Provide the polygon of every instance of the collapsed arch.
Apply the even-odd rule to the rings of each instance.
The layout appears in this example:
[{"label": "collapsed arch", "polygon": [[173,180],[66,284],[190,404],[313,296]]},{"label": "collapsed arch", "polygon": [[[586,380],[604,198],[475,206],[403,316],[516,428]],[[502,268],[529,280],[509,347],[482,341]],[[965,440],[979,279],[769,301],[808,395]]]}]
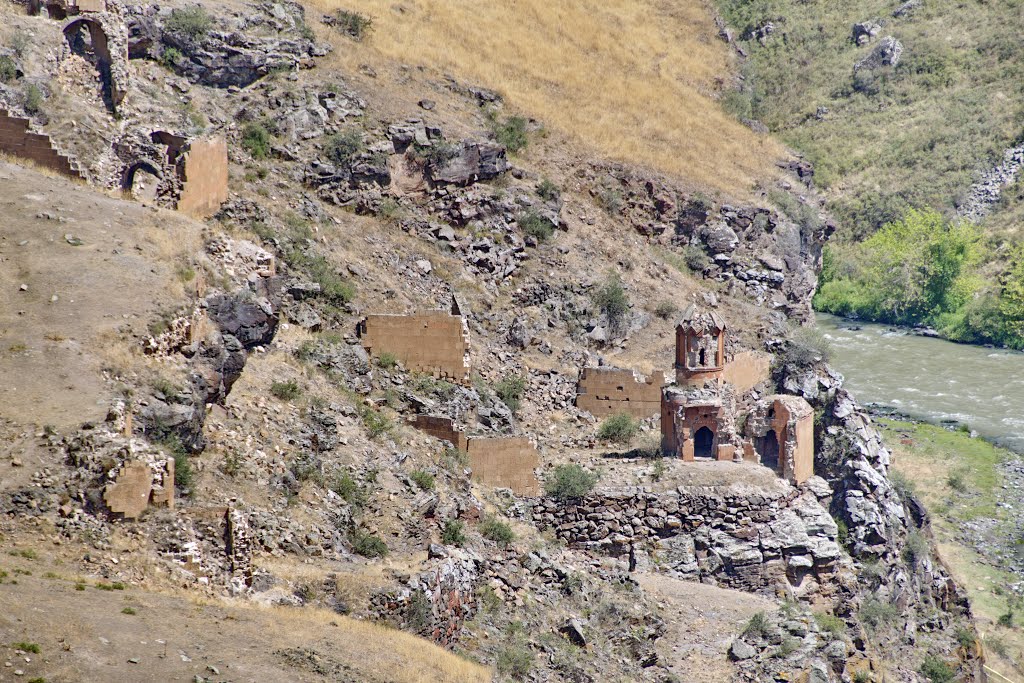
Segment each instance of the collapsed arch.
[{"label": "collapsed arch", "polygon": [[73,54],[79,55],[95,65],[100,74],[104,102],[113,114],[123,98],[113,79],[113,60],[109,47],[109,40],[99,21],[86,17],[79,17],[68,23],[63,29],[63,33]]}]

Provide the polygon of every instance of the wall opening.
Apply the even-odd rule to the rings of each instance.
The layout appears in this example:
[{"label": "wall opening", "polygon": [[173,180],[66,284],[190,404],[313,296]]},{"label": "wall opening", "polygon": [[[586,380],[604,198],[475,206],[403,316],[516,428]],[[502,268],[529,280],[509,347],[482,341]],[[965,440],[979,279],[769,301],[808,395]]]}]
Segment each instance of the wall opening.
[{"label": "wall opening", "polygon": [[124,191],[131,194],[134,198],[150,200],[155,199],[160,179],[160,172],[150,163],[146,161],[141,161],[130,165],[123,176],[121,186]]},{"label": "wall opening", "polygon": [[713,457],[713,452],[714,434],[710,428],[705,426],[698,429],[694,437],[694,457],[698,458],[702,457],[707,458]]},{"label": "wall opening", "polygon": [[774,430],[769,430],[760,440],[761,464],[775,471],[779,470],[779,444],[777,436]]},{"label": "wall opening", "polygon": [[114,86],[112,72],[113,61],[109,49],[107,37],[99,23],[92,19],[82,18],[72,21],[63,31],[72,53],[83,58],[95,67],[99,73],[103,100],[106,106],[111,113],[115,112],[118,98]]}]

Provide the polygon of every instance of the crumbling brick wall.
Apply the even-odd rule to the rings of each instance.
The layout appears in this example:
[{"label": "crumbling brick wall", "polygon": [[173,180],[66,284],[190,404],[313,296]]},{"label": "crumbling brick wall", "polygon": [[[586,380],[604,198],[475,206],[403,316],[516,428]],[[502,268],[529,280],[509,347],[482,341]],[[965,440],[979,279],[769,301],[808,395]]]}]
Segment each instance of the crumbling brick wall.
[{"label": "crumbling brick wall", "polygon": [[222,136],[192,140],[183,152],[180,171],[181,189],[176,208],[180,211],[195,217],[204,218],[215,214],[228,196],[228,162],[226,141]]},{"label": "crumbling brick wall", "polygon": [[664,373],[658,372],[646,379],[631,370],[614,368],[599,368],[589,367],[582,370],[577,389],[576,406],[599,418],[621,413],[643,420],[659,413],[662,387],[666,384]]},{"label": "crumbling brick wall", "polygon": [[384,353],[393,354],[409,371],[425,373],[463,383],[469,383],[469,338],[468,329],[462,316],[436,311],[428,313],[405,315],[370,315],[359,324],[358,330],[364,346],[373,357],[378,358]]},{"label": "crumbling brick wall", "polygon": [[492,486],[509,488],[518,495],[529,496],[537,496],[541,492],[535,471],[540,465],[539,453],[527,437],[480,438],[472,436],[468,442],[468,451],[472,477],[476,481]]},{"label": "crumbling brick wall", "polygon": [[448,417],[425,415],[417,415],[412,422],[414,427],[440,440],[449,442],[462,451],[468,451],[468,440],[464,433],[455,428],[454,421]]},{"label": "crumbling brick wall", "polygon": [[29,130],[30,120],[13,116],[0,109],[0,152],[31,161],[42,167],[73,178],[83,178],[74,161],[56,150],[48,136],[34,133]]},{"label": "crumbling brick wall", "polygon": [[174,505],[174,460],[169,458],[165,460],[154,460],[149,462],[142,460],[136,460],[126,463],[120,468],[110,471],[110,480],[103,493],[104,502],[112,512],[120,514],[129,519],[138,518],[150,504],[166,506],[173,509]]}]

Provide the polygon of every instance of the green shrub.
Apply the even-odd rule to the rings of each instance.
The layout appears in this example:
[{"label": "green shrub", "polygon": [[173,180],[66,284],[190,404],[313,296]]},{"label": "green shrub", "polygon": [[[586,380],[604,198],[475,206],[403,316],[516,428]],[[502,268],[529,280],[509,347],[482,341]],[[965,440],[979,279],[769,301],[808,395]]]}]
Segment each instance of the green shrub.
[{"label": "green shrub", "polygon": [[41,647],[36,643],[24,642],[16,642],[9,645],[12,649],[35,654],[41,654]]},{"label": "green shrub", "polygon": [[600,208],[605,211],[608,215],[613,216],[619,215],[623,207],[624,196],[621,188],[609,185],[605,185],[596,190],[595,199]]},{"label": "green shrub", "polygon": [[385,543],[379,536],[359,531],[353,533],[353,536],[351,540],[353,551],[360,555],[370,558],[384,558],[388,553],[388,549]]},{"label": "green shrub", "polygon": [[412,148],[412,155],[421,162],[432,167],[441,167],[459,155],[462,148],[459,144],[446,142],[439,140],[434,140],[430,144],[422,145],[415,143]]},{"label": "green shrub", "polygon": [[199,40],[206,36],[214,25],[210,16],[202,6],[197,5],[190,7],[174,9],[166,21],[164,28],[170,32],[184,35],[194,40]]},{"label": "green shrub", "polygon": [[533,236],[538,242],[542,242],[550,238],[554,234],[555,228],[551,221],[542,216],[533,209],[529,209],[518,217],[517,222],[520,228],[525,235]]},{"label": "green shrub", "polygon": [[905,501],[914,494],[915,486],[913,482],[909,480],[900,472],[891,468],[888,473],[889,479],[894,489],[901,499]]},{"label": "green shrub", "polygon": [[121,611],[121,613],[128,615],[136,615],[137,611],[133,608],[129,606],[125,606]]},{"label": "green shrub", "polygon": [[161,376],[159,376],[152,380],[150,384],[153,389],[168,399],[173,399],[181,392],[181,388],[171,381]]},{"label": "green shrub", "polygon": [[667,320],[673,317],[677,313],[678,309],[676,305],[669,301],[661,301],[656,306],[654,310],[655,316],[662,319]]},{"label": "green shrub", "polygon": [[602,314],[606,316],[613,334],[620,334],[623,330],[629,308],[629,300],[623,282],[618,276],[613,274],[594,290],[592,297],[595,304]]},{"label": "green shrub", "polygon": [[533,667],[534,656],[525,644],[517,643],[502,647],[497,654],[496,665],[498,672],[506,675],[516,680],[525,680],[529,675]]},{"label": "green shrub", "polygon": [[711,259],[703,248],[700,245],[692,244],[682,248],[682,256],[687,269],[693,273],[701,273],[711,265]]},{"label": "green shrub", "polygon": [[356,507],[360,507],[366,504],[367,496],[366,492],[355,480],[351,475],[346,472],[339,472],[333,477],[329,485],[330,489],[348,503]]},{"label": "green shrub", "polygon": [[1011,607],[1008,611],[1000,615],[997,620],[997,624],[1004,627],[1008,628],[1012,628],[1014,625],[1014,612]]},{"label": "green shrub", "polygon": [[514,375],[506,378],[493,387],[497,396],[511,411],[516,412],[521,408],[521,400],[527,388],[527,380],[525,376],[521,375]]},{"label": "green shrub", "polygon": [[925,657],[919,670],[921,674],[927,678],[932,683],[952,683],[955,677],[954,671],[945,661],[934,655],[929,654]]},{"label": "green shrub", "polygon": [[969,470],[965,468],[958,468],[949,472],[947,476],[947,485],[954,491],[960,493],[966,493],[971,489],[968,482]]},{"label": "green shrub", "polygon": [[959,645],[969,651],[975,645],[976,641],[975,633],[969,628],[962,626],[958,626],[955,631],[955,637]]},{"label": "green shrub", "polygon": [[809,367],[817,362],[827,362],[831,359],[833,350],[829,341],[821,330],[815,327],[797,327],[791,332],[782,356],[782,364],[803,368]]},{"label": "green shrub", "polygon": [[416,486],[422,490],[432,490],[435,486],[435,476],[424,470],[414,470],[409,476]]},{"label": "green shrub", "polygon": [[743,631],[743,635],[758,638],[764,637],[768,633],[770,626],[769,620],[764,612],[758,612],[752,616]]},{"label": "green shrub", "polygon": [[557,199],[560,197],[561,193],[556,184],[549,179],[545,177],[537,185],[536,189],[537,195],[546,201],[552,201]]},{"label": "green shrub", "polygon": [[480,531],[483,537],[496,543],[503,548],[515,540],[515,534],[511,527],[506,523],[494,518],[488,518],[480,525]]},{"label": "green shrub", "polygon": [[774,655],[779,658],[784,658],[795,652],[799,649],[801,643],[800,639],[792,637],[786,637],[775,652]]},{"label": "green shrub", "polygon": [[14,81],[17,76],[17,69],[14,61],[10,56],[4,55],[0,55],[0,82],[9,83]]},{"label": "green shrub", "polygon": [[380,411],[367,407],[362,414],[362,422],[370,437],[374,439],[391,431],[393,427],[393,423],[389,417]]},{"label": "green shrub", "polygon": [[635,436],[639,428],[639,422],[626,414],[616,414],[605,419],[600,426],[598,430],[598,438],[603,441],[621,444],[628,444]]},{"label": "green shrub", "polygon": [[165,47],[161,52],[158,60],[161,66],[170,70],[173,70],[181,61],[183,57],[182,53],[177,49],[173,47]]},{"label": "green shrub", "polygon": [[846,628],[845,622],[841,619],[833,614],[821,613],[816,613],[814,616],[820,630],[834,636],[838,636],[845,632]]},{"label": "green shrub", "polygon": [[495,121],[492,125],[496,140],[506,148],[510,154],[515,154],[526,148],[529,142],[526,119],[520,116],[513,116],[507,118],[502,122]]},{"label": "green shrub", "polygon": [[562,499],[569,499],[583,497],[593,490],[599,479],[599,474],[586,469],[577,464],[565,464],[557,466],[547,478],[545,485],[545,492],[552,497]]},{"label": "green shrub", "polygon": [[42,90],[35,83],[30,83],[24,86],[23,95],[23,105],[26,112],[30,114],[37,114],[42,110],[43,96]]},{"label": "green shrub", "polygon": [[263,124],[258,122],[250,122],[243,127],[241,143],[244,149],[255,159],[268,159],[271,155],[272,136]]},{"label": "green shrub", "polygon": [[277,398],[286,401],[291,401],[297,398],[302,394],[302,390],[298,383],[294,380],[290,380],[282,382],[274,381],[270,388],[270,393]]},{"label": "green shrub", "polygon": [[357,41],[363,40],[371,31],[373,27],[371,19],[365,15],[355,12],[339,9],[333,15],[335,28]]},{"label": "green shrub", "polygon": [[442,531],[442,542],[447,545],[463,546],[467,539],[464,532],[464,522],[457,520],[447,520]]},{"label": "green shrub", "polygon": [[192,467],[190,459],[187,453],[182,452],[173,454],[175,465],[174,478],[176,487],[185,490],[191,491],[194,483],[194,471]]},{"label": "green shrub", "polygon": [[361,133],[354,129],[349,129],[331,136],[325,141],[325,154],[332,163],[342,165],[348,164],[358,155],[365,151],[366,147]]},{"label": "green shrub", "polygon": [[667,466],[664,457],[658,457],[654,463],[651,475],[652,480],[656,482],[661,480],[667,472]]},{"label": "green shrub", "polygon": [[380,367],[384,369],[392,369],[398,364],[398,360],[394,353],[386,352],[382,352],[378,357],[377,362]]},{"label": "green shrub", "polygon": [[880,600],[872,596],[864,601],[859,611],[860,620],[871,630],[876,630],[894,622],[900,617],[900,611],[898,607],[889,602]]}]

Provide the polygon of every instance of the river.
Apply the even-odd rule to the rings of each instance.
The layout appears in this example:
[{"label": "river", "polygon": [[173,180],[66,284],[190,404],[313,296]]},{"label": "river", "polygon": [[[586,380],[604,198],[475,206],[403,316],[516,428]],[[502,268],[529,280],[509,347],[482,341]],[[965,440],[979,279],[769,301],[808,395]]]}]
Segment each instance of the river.
[{"label": "river", "polygon": [[818,313],[817,325],[834,347],[832,364],[846,379],[845,385],[860,403],[890,407],[909,416],[934,423],[954,422],[968,426],[985,438],[1020,453],[1024,453],[1024,353],[966,345],[911,334],[907,331],[882,325],[850,321]]}]

